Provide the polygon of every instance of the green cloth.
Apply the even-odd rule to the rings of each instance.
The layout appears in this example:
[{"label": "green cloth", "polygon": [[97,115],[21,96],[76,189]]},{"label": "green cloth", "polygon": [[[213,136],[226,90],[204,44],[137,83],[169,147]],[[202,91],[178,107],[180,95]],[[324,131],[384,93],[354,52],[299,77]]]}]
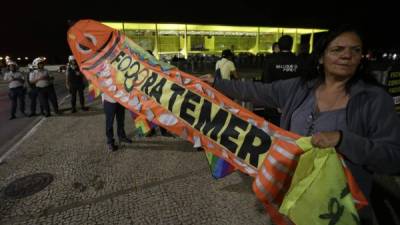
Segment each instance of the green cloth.
[{"label": "green cloth", "polygon": [[337,225],[341,224],[346,225],[359,224],[359,219],[347,182],[340,160],[334,148],[319,149],[312,146],[311,141],[311,137],[305,137],[297,140],[298,146],[304,151],[299,160],[297,167],[293,176],[291,185],[284,199],[279,211],[287,216],[297,225]]}]

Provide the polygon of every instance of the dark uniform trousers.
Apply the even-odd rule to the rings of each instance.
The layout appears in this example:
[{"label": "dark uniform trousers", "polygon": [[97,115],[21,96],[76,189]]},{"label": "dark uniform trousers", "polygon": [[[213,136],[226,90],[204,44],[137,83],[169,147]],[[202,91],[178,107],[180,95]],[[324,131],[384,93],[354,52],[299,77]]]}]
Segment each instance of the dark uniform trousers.
[{"label": "dark uniform trousers", "polygon": [[48,116],[50,115],[49,98],[50,87],[48,86],[46,87],[38,87],[39,99],[40,104],[43,108],[45,115]]},{"label": "dark uniform trousers", "polygon": [[[37,99],[39,95],[39,89],[36,87],[31,87],[30,91],[28,93],[30,101],[30,110],[31,114],[36,114],[36,111]],[[43,112],[43,108],[41,104],[40,103],[40,107],[42,114]]]},{"label": "dark uniform trousers", "polygon": [[76,97],[78,92],[80,104],[82,108],[85,106],[84,95],[84,86],[82,85],[76,85],[70,84],[71,103],[71,105],[72,109],[76,109]]},{"label": "dark uniform trousers", "polygon": [[55,89],[53,84],[50,84],[48,87],[48,98],[53,108],[55,113],[58,113],[59,112],[58,105],[57,97]]},{"label": "dark uniform trousers", "polygon": [[19,100],[19,104],[21,113],[25,114],[25,91],[24,87],[20,86],[21,87],[11,88],[9,90],[9,97],[11,101],[11,116],[15,116],[16,111],[17,107],[17,103]]}]

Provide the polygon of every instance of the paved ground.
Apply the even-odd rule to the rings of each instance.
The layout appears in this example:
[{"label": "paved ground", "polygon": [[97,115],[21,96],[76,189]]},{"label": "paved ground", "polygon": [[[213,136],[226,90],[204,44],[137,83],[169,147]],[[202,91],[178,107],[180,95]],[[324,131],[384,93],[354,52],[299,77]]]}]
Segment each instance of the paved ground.
[{"label": "paved ground", "polygon": [[[3,77],[0,77],[0,140],[0,163],[2,160],[2,155],[7,152],[10,147],[19,140],[39,121],[40,117],[26,117],[21,114],[18,107],[17,112],[17,119],[9,120],[10,114],[10,107],[11,102],[8,96],[8,82],[3,81]],[[68,94],[65,85],[65,74],[56,72],[51,72],[55,79],[55,87],[59,102]],[[31,114],[30,107],[30,99],[28,95],[25,95],[25,111],[27,114]],[[39,99],[37,99],[37,106],[36,113],[40,113],[39,103]],[[65,107],[69,107],[68,103]]]},{"label": "paved ground", "polygon": [[[112,153],[105,150],[104,117],[98,100],[91,107],[89,112],[68,113],[44,119],[39,124],[37,130],[22,143],[0,166],[0,224],[155,224],[271,224],[269,219],[251,191],[251,179],[243,174],[235,173],[221,180],[212,179],[204,153],[195,151],[189,143],[178,138],[157,136],[148,138],[135,138],[134,143],[120,146],[121,150]],[[9,183],[19,178],[36,173],[51,173],[55,180],[43,190],[25,198],[16,199],[5,196],[4,190]],[[134,136],[131,120],[126,117],[126,128],[128,135]]]}]

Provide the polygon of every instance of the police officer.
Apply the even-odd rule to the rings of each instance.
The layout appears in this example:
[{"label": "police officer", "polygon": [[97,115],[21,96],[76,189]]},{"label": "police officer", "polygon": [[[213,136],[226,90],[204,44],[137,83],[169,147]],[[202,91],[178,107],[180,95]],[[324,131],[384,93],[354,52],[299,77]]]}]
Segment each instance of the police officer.
[{"label": "police officer", "polygon": [[[297,57],[291,50],[293,43],[293,38],[288,35],[284,35],[278,40],[279,52],[273,54],[266,59],[265,65],[262,76],[262,81],[265,83],[270,83],[274,81],[279,80],[289,79],[298,76],[299,68],[299,61]],[[280,115],[279,109],[267,108],[266,107],[265,112],[266,119],[270,121],[276,125],[279,125],[281,113]]]},{"label": "police officer", "polygon": [[[30,99],[30,112],[29,117],[36,116],[36,110],[37,100],[39,93],[38,89],[34,83],[30,82],[30,77],[33,76],[34,70],[34,69],[31,63],[28,66],[29,70],[26,80],[27,80],[28,88],[28,95]],[[42,105],[40,105],[41,113],[44,114]]]},{"label": "police officer", "polygon": [[44,67],[46,59],[47,58],[40,57],[43,59],[39,62],[38,67],[40,67],[42,71],[47,71],[48,75],[49,82],[48,91],[48,98],[56,114],[60,114],[60,112],[58,106],[58,101],[54,85],[54,78]]},{"label": "police officer", "polygon": [[9,71],[5,73],[4,78],[4,80],[9,82],[9,97],[11,101],[11,115],[9,119],[11,120],[16,118],[15,113],[16,115],[17,103],[19,101],[20,110],[23,115],[26,116],[25,111],[25,92],[24,81],[25,83],[24,77],[22,73],[18,71],[18,67],[16,63],[13,61],[9,60],[8,59],[7,64]]},{"label": "police officer", "polygon": [[81,72],[80,71],[76,61],[72,55],[68,57],[68,63],[66,73],[66,87],[69,91],[71,95],[71,103],[72,113],[76,113],[76,95],[78,92],[79,96],[79,99],[81,107],[82,110],[87,111],[88,109],[89,108],[85,107],[84,96],[84,78]]},{"label": "police officer", "polygon": [[43,108],[44,114],[47,117],[51,116],[49,104],[50,87],[50,76],[49,72],[45,69],[44,68],[44,63],[43,63],[45,59],[44,59],[40,57],[34,60],[32,64],[35,69],[33,73],[31,73],[29,78],[29,82],[33,83],[38,89],[39,98],[40,104]]}]

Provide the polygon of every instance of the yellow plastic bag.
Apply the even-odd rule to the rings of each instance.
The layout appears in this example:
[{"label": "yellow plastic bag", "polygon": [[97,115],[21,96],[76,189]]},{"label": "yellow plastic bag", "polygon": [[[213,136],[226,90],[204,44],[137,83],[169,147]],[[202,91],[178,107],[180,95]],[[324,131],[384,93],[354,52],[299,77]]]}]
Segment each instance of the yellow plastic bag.
[{"label": "yellow plastic bag", "polygon": [[300,158],[289,189],[284,199],[279,211],[287,216],[297,225],[346,225],[359,224],[359,218],[346,179],[341,162],[334,148],[320,149],[312,147],[310,137],[298,139],[297,143],[305,152]]}]

